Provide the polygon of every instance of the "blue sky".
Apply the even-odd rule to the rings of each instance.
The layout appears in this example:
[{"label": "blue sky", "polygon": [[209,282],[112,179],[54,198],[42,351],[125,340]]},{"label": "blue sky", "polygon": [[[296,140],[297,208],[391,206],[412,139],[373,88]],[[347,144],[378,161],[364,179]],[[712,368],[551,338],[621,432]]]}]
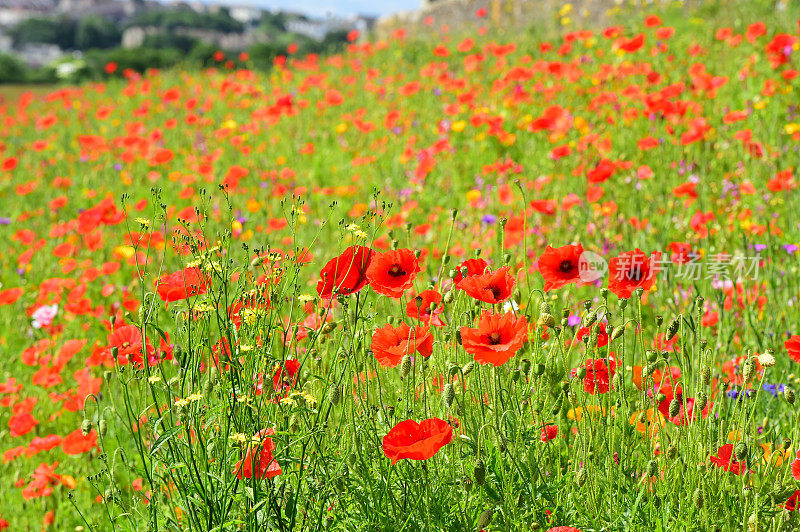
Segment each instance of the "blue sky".
[{"label": "blue sky", "polygon": [[329,12],[335,15],[366,14],[375,15],[384,15],[399,11],[405,11],[417,9],[420,5],[420,0],[202,0],[206,3],[215,3],[231,5],[249,5],[267,9],[276,8],[302,12],[316,16],[324,16]]}]

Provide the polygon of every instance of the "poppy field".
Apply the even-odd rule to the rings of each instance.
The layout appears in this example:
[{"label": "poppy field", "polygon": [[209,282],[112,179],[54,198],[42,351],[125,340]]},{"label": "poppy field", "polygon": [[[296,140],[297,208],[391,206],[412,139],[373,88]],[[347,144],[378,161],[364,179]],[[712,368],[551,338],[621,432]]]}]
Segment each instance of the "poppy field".
[{"label": "poppy field", "polygon": [[616,11],[614,24],[594,28],[567,4],[557,13],[561,34],[493,29],[485,8],[474,14],[487,23],[467,34],[428,19],[437,37],[415,37],[400,29],[386,39],[350,37],[348,48],[335,56],[296,56],[291,46],[267,71],[251,68],[250,57],[218,53],[216,68],[134,72],[108,65],[106,80],[16,95],[0,106],[0,530],[510,530],[597,531],[649,530],[779,531],[800,529],[800,365],[800,194],[800,6],[732,0]]}]

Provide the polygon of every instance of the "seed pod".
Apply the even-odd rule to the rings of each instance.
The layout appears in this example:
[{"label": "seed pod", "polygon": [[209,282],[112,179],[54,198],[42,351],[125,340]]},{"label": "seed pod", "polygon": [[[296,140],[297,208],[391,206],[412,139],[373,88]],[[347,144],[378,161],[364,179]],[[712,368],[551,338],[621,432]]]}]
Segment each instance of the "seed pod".
[{"label": "seed pod", "polygon": [[455,395],[454,387],[452,383],[448,383],[444,385],[442,396],[444,404],[448,409],[452,405]]},{"label": "seed pod", "polygon": [[680,402],[676,399],[674,399],[670,402],[669,407],[669,418],[673,418],[677,416],[680,410]]},{"label": "seed pod", "polygon": [[527,376],[529,375],[531,368],[531,364],[530,360],[526,359],[522,359],[520,362],[520,366],[519,367],[523,374]]},{"label": "seed pod", "polygon": [[668,324],[665,337],[665,341],[670,341],[677,333],[679,329],[680,323],[680,316],[675,316]]},{"label": "seed pod", "polygon": [[406,353],[401,360],[400,368],[401,378],[405,378],[410,372],[412,368],[412,364],[410,356]]},{"label": "seed pod", "polygon": [[585,468],[580,468],[582,469],[579,469],[576,475],[576,483],[578,487],[582,487],[586,482],[588,478],[588,474]]},{"label": "seed pod", "polygon": [[653,363],[657,361],[658,357],[658,353],[656,351],[652,350],[648,350],[646,353],[647,360],[649,363]]},{"label": "seed pod", "polygon": [[582,366],[576,369],[576,377],[581,380],[585,378],[587,373],[587,369],[583,366]]},{"label": "seed pod", "polygon": [[644,380],[650,377],[657,367],[657,364],[653,363],[650,363],[645,365],[644,369],[642,371],[642,379]]},{"label": "seed pod", "polygon": [[698,509],[702,509],[704,504],[704,498],[702,490],[698,488],[694,491],[692,499],[694,504]]},{"label": "seed pod", "polygon": [[597,319],[597,315],[596,312],[592,312],[587,316],[585,325],[586,327],[590,327],[595,323]]},{"label": "seed pod", "polygon": [[618,305],[619,303],[619,308],[623,310],[627,307],[628,301],[627,299],[620,299]]},{"label": "seed pod", "polygon": [[542,376],[545,372],[547,367],[543,364],[537,364],[534,369],[534,374],[537,376]]},{"label": "seed pod", "polygon": [[482,459],[479,458],[475,463],[473,471],[475,482],[480,486],[482,486],[485,480],[485,474],[486,472],[485,465]]},{"label": "seed pod", "polygon": [[444,295],[443,299],[443,303],[447,304],[451,304],[453,302],[455,295],[454,290],[450,290]]},{"label": "seed pod", "polygon": [[748,450],[748,445],[744,442],[739,442],[735,447],[735,455],[738,461],[742,462],[747,458]]},{"label": "seed pod", "polygon": [[783,450],[788,450],[791,446],[792,443],[790,438],[783,438],[782,445]]},{"label": "seed pod", "polygon": [[540,307],[540,314],[551,314],[552,310],[550,306],[547,302],[543,301]]},{"label": "seed pod", "polygon": [[491,522],[493,515],[493,509],[486,509],[480,516],[478,520],[477,527],[479,531],[487,527]]},{"label": "seed pod", "polygon": [[107,433],[107,427],[108,429],[107,423],[105,419],[101,419],[98,423],[98,430],[101,437],[101,438],[105,438],[105,437]]},{"label": "seed pod", "polygon": [[655,318],[656,323],[657,327],[661,327],[661,326],[663,323],[663,316],[659,315],[656,315]]},{"label": "seed pod", "polygon": [[82,422],[81,427],[81,431],[84,436],[86,436],[91,432],[92,428],[92,424],[90,420],[86,419],[85,418]]}]

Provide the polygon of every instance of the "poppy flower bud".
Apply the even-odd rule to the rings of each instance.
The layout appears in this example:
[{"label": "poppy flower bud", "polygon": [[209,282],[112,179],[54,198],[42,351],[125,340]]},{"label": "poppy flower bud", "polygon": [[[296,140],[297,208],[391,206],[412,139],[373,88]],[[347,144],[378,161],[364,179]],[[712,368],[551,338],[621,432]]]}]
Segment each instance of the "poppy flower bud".
[{"label": "poppy flower bud", "polygon": [[453,290],[450,290],[445,294],[443,298],[443,302],[446,304],[450,304],[453,302],[455,295]]},{"label": "poppy flower bud", "polygon": [[467,476],[466,476],[462,479],[462,483],[464,487],[468,494],[472,490],[473,483],[472,479]]},{"label": "poppy flower bud", "polygon": [[583,380],[585,377],[587,373],[587,371],[585,367],[580,367],[576,369],[576,376],[579,380]]},{"label": "poppy flower bud", "polygon": [[329,334],[334,331],[337,327],[338,323],[333,321],[329,322],[326,322],[322,327],[320,330],[321,334],[325,335]]},{"label": "poppy flower bud", "polygon": [[711,380],[711,369],[709,365],[705,364],[701,366],[700,372],[701,380],[702,384],[706,386],[710,384]]},{"label": "poppy flower bud", "polygon": [[646,412],[643,411],[639,413],[638,417],[638,421],[640,424],[644,424],[647,423],[647,417]]},{"label": "poppy flower bud", "polygon": [[538,327],[547,327],[551,328],[555,326],[555,319],[550,313],[544,313],[539,316],[538,322]]},{"label": "poppy flower bud", "polygon": [[401,378],[405,378],[410,372],[412,367],[411,357],[406,353],[401,360],[400,368]]},{"label": "poppy flower bud", "polygon": [[457,329],[455,333],[455,337],[457,344],[462,345],[462,337],[460,329]]},{"label": "poppy flower bud", "polygon": [[653,459],[649,461],[647,469],[648,476],[652,477],[657,475],[658,471],[658,464],[656,459]]},{"label": "poppy flower bud", "polygon": [[706,393],[704,392],[699,392],[697,398],[696,403],[696,407],[701,411],[705,409],[708,403],[708,397]]},{"label": "poppy flower bud", "polygon": [[478,529],[481,530],[488,526],[491,522],[493,515],[493,509],[486,509],[480,516],[478,520]]},{"label": "poppy flower bud", "polygon": [[748,450],[748,445],[744,442],[739,442],[735,447],[735,455],[737,460],[741,462],[747,458]]},{"label": "poppy flower bud", "polygon": [[107,423],[105,419],[101,419],[98,423],[98,428],[101,438],[105,438],[105,437],[107,433],[107,427],[108,429]]},{"label": "poppy flower bud", "polygon": [[674,399],[670,402],[669,407],[669,418],[673,418],[677,416],[680,410],[680,402],[676,399]]},{"label": "poppy flower bud", "polygon": [[793,405],[795,401],[795,394],[792,389],[788,388],[786,388],[784,392],[784,397],[788,404]]},{"label": "poppy flower bud", "polygon": [[485,465],[482,459],[479,458],[475,463],[473,471],[474,475],[475,481],[479,486],[482,486],[485,480],[485,474],[486,472]]},{"label": "poppy flower bud", "polygon": [[666,451],[666,455],[668,459],[674,459],[677,455],[677,448],[674,444],[670,444],[667,449]]},{"label": "poppy flower bud", "polygon": [[750,382],[754,376],[756,368],[755,360],[751,357],[746,360],[743,364],[742,369],[742,373],[745,384]]},{"label": "poppy flower bud", "polygon": [[625,327],[623,326],[617,327],[619,328],[614,328],[610,326],[607,326],[607,332],[610,332],[610,341],[614,341],[616,340],[623,335]]},{"label": "poppy flower bud", "polygon": [[576,476],[576,483],[578,487],[582,487],[586,482],[588,478],[588,474],[585,468],[581,468],[577,473]]},{"label": "poppy flower bud", "polygon": [[341,391],[340,387],[336,386],[337,385],[332,384],[329,389],[328,394],[328,399],[334,406],[337,405],[341,398]]},{"label": "poppy flower bud", "polygon": [[470,374],[473,370],[475,366],[475,361],[471,361],[469,362],[463,366],[462,371],[463,375],[466,376]]},{"label": "poppy flower bud", "polygon": [[596,312],[592,312],[590,313],[589,313],[586,319],[586,323],[585,325],[586,327],[590,327],[595,323],[597,319],[597,315]]},{"label": "poppy flower bud", "polygon": [[655,370],[658,364],[654,363],[649,363],[643,368],[642,373],[642,380],[646,379],[652,375],[652,374]]},{"label": "poppy flower bud", "polygon": [[513,294],[512,298],[514,302],[518,305],[521,303],[522,297],[521,292],[517,289],[516,289]]},{"label": "poppy flower bud", "polygon": [[703,506],[704,502],[704,498],[702,490],[698,487],[693,494],[692,500],[694,505],[700,510]]},{"label": "poppy flower bud", "polygon": [[513,257],[509,254],[507,253],[503,255],[503,258],[504,264],[509,264],[512,258]]},{"label": "poppy flower bud", "polygon": [[534,374],[537,376],[542,376],[545,372],[546,368],[544,364],[537,364],[534,369]]},{"label": "poppy flower bud", "polygon": [[680,316],[676,316],[668,323],[665,339],[667,342],[671,340],[679,330],[680,322]]},{"label": "poppy flower bud", "polygon": [[524,375],[528,376],[531,369],[531,364],[530,360],[526,359],[522,359],[520,363],[520,369]]},{"label": "poppy flower bud", "polygon": [[458,274],[459,273],[457,269],[451,269],[448,271],[448,275],[450,279],[454,279]]},{"label": "poppy flower bud", "polygon": [[457,218],[458,214],[458,209],[453,209],[451,213],[451,217],[454,221]]},{"label": "poppy flower bud", "polygon": [[552,310],[549,304],[548,303],[543,301],[540,307],[540,314],[551,314]]},{"label": "poppy flower bud", "polygon": [[455,395],[454,387],[452,383],[448,383],[444,385],[442,396],[444,404],[448,409],[452,405]]},{"label": "poppy flower bud", "polygon": [[695,301],[697,308],[698,312],[702,312],[703,309],[703,305],[705,300],[703,296],[697,296],[697,297]]},{"label": "poppy flower bud", "polygon": [[92,424],[90,420],[86,419],[85,418],[82,422],[81,427],[81,431],[84,436],[88,435],[92,429]]}]

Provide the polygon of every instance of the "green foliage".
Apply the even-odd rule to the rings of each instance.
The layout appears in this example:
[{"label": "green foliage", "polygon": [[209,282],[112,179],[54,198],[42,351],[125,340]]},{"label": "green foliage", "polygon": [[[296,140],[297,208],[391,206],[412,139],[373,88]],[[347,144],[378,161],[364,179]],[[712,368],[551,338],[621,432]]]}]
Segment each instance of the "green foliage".
[{"label": "green foliage", "polygon": [[79,50],[100,49],[112,48],[119,45],[121,40],[121,32],[118,26],[112,22],[99,16],[88,16],[79,21],[75,34],[75,39],[74,48]]},{"label": "green foliage", "polygon": [[192,28],[212,30],[228,33],[238,33],[244,30],[243,24],[230,16],[229,12],[224,8],[215,13],[208,13],[198,12],[188,8],[168,9],[147,10],[135,16],[128,26],[151,26],[171,30],[178,28]]},{"label": "green foliage", "polygon": [[63,49],[75,49],[75,38],[78,24],[68,17],[50,18],[43,18],[33,17],[24,20],[9,30],[9,34],[17,46],[32,43],[54,44]]},{"label": "green foliage", "polygon": [[7,54],[0,54],[0,83],[16,83],[28,81],[28,70],[23,63],[16,58]]}]

